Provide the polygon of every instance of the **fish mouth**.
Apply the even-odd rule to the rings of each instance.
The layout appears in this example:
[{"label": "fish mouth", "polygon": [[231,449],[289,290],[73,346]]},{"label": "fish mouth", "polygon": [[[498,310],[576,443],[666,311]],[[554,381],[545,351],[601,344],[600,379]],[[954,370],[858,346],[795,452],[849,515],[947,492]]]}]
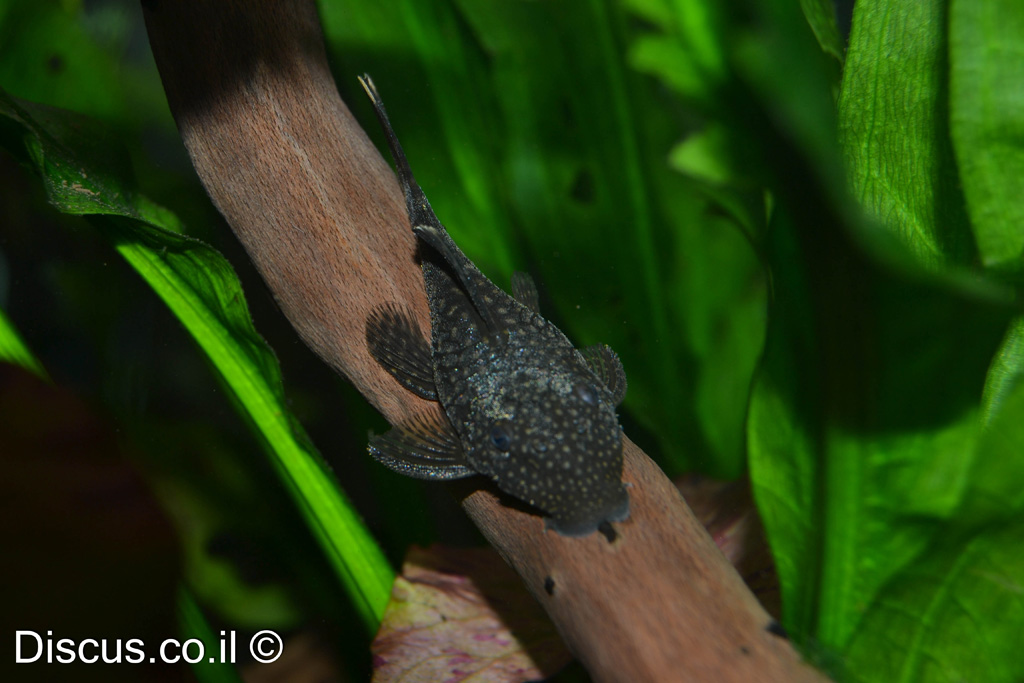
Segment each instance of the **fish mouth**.
[{"label": "fish mouth", "polygon": [[608,512],[604,521],[613,522],[622,522],[628,519],[630,510],[630,498],[624,485],[621,489],[621,495],[620,499]]},{"label": "fish mouth", "polygon": [[628,519],[630,510],[630,500],[626,487],[620,484],[619,492],[604,505],[580,515],[571,515],[563,517],[551,517],[546,520],[546,527],[551,529],[564,536],[571,537],[585,537],[598,530],[601,525],[607,522],[621,522]]}]

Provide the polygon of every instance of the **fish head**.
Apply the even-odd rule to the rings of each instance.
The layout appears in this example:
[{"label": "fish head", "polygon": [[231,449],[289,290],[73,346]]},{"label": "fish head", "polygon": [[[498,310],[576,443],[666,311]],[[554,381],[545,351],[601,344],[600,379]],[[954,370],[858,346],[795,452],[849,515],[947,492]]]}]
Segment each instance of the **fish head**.
[{"label": "fish head", "polygon": [[474,420],[475,428],[467,437],[471,445],[471,460],[476,468],[493,479],[501,490],[542,510],[548,517],[548,526],[563,535],[582,536],[594,531],[604,522],[622,521],[628,517],[629,497],[622,480],[622,431],[616,415],[613,396],[581,362],[560,372],[549,367],[527,369],[514,373],[501,386],[497,386],[484,407],[477,414],[485,419]]}]

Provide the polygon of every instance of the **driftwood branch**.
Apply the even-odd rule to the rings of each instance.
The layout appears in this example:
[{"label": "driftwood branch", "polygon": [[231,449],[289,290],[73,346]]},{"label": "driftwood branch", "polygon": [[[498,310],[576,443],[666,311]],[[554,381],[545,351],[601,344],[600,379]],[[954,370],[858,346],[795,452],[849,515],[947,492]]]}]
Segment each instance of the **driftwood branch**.
[{"label": "driftwood branch", "polygon": [[[438,407],[407,392],[370,357],[363,334],[368,313],[379,304],[397,302],[416,313],[424,330],[429,328],[428,308],[402,195],[394,175],[341,100],[328,69],[315,3],[311,0],[283,3],[272,0],[154,0],[143,3],[151,44],[177,124],[201,180],[302,338],[330,365],[349,379],[390,421],[397,422]],[[468,494],[463,501],[464,509],[544,606],[571,649],[597,681],[813,681],[825,679],[803,662],[785,639],[768,631],[771,620],[692,514],[675,487],[642,451],[626,440],[624,480],[631,483],[632,512],[612,544],[600,533],[576,540],[545,532],[540,518],[504,505],[487,489]]]}]

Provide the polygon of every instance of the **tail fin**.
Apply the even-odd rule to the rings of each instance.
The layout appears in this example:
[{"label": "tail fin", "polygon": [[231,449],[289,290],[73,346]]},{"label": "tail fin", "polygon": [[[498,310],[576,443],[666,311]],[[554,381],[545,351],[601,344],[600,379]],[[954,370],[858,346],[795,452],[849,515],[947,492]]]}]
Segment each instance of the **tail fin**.
[{"label": "tail fin", "polygon": [[385,133],[388,146],[397,168],[397,174],[404,192],[411,225],[415,228],[421,226],[443,229],[422,190],[416,181],[402,147],[390,123],[386,110],[373,81],[367,73],[357,78],[372,102],[377,117]]},{"label": "tail fin", "polygon": [[397,174],[405,195],[411,226],[415,234],[436,250],[453,269],[488,328],[492,330],[499,329],[496,318],[485,300],[482,290],[488,286],[493,287],[470,260],[463,254],[437,218],[423,192],[415,180],[407,159],[388,118],[384,105],[371,78],[365,74],[358,79],[371,100],[377,117],[383,128],[391,154],[396,164]]}]

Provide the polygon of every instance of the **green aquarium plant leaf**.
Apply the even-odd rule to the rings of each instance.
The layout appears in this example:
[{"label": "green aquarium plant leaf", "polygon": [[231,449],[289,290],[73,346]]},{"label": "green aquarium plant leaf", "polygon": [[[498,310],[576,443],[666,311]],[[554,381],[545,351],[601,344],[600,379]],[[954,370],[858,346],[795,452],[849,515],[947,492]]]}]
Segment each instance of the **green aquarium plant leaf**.
[{"label": "green aquarium plant leaf", "polygon": [[836,19],[836,4],[831,0],[800,0],[800,4],[807,21],[813,32],[822,50],[842,63],[844,56],[844,50],[837,26]]},{"label": "green aquarium plant leaf", "polygon": [[[833,92],[838,86],[838,70],[835,58],[815,38],[810,13],[818,23],[819,37],[836,32],[834,15],[805,4],[805,13],[792,3],[763,3],[736,1],[720,12],[730,20],[718,23],[717,32],[726,67],[708,87],[712,98],[698,103],[708,120],[703,132],[676,146],[670,160],[678,170],[703,181],[702,188],[713,204],[724,210],[753,246],[751,268],[714,268],[714,275],[722,283],[734,276],[751,284],[764,277],[762,269],[766,262],[763,239],[777,198],[799,202],[807,214],[816,211],[813,199],[842,206],[849,203],[842,186],[843,177],[835,142],[835,112]],[[727,347],[716,342],[717,355],[733,371],[732,382],[743,382],[743,396],[749,396],[749,377],[744,371],[758,360],[765,322],[764,298],[758,306],[744,306],[738,301],[713,300],[714,304],[732,312],[736,322],[745,320],[746,353],[721,354]],[[684,6],[662,3],[664,12],[648,12],[669,40],[686,40],[674,27]],[[691,95],[674,84],[673,64],[665,62],[648,70],[689,99]],[[706,253],[708,244],[693,243],[694,253]],[[698,264],[686,262],[687,269],[700,269]],[[700,310],[688,301],[691,312]],[[730,375],[719,375],[720,383]],[[822,188],[826,196],[817,197]]]},{"label": "green aquarium plant leaf", "polygon": [[900,239],[923,265],[934,268],[944,264],[969,264],[976,254],[949,135],[947,41],[944,0],[901,1],[895,0],[865,0],[856,4],[839,105],[839,135],[854,194],[866,211]]},{"label": "green aquarium plant leaf", "polygon": [[48,379],[46,370],[25,344],[21,336],[4,311],[0,308],[0,361],[12,363],[30,371],[42,379]]},{"label": "green aquarium plant leaf", "polygon": [[[357,54],[372,46],[387,56],[369,64],[363,62],[337,71],[337,79],[345,100],[357,113],[361,108],[374,120],[366,95],[359,89],[354,74],[369,71],[380,90],[415,173],[434,209],[461,247],[485,272],[499,270],[508,276],[521,258],[506,229],[508,218],[500,188],[492,182],[498,163],[493,151],[494,132],[491,127],[492,102],[483,94],[487,92],[483,55],[467,33],[464,22],[451,2],[404,2],[383,5],[320,3],[321,20],[328,43],[339,56]],[[373,137],[380,135],[378,124],[365,127]]]},{"label": "green aquarium plant leaf", "polygon": [[181,226],[173,214],[134,191],[127,159],[108,129],[84,116],[19,100],[0,92],[0,114],[5,119],[0,138],[14,153],[26,157],[41,178],[51,205],[69,214],[102,216],[95,224],[119,252],[160,297],[198,343],[234,393],[272,456],[271,460],[356,607],[368,631],[375,630],[388,598],[393,573],[382,553],[285,404],[276,357],[253,328],[239,281],[229,263],[211,247],[181,234]]},{"label": "green aquarium plant leaf", "polygon": [[[1020,518],[1024,513],[1024,465],[1020,456],[1024,451],[1024,383],[1018,383],[1000,400],[998,410],[990,410],[979,438],[964,496],[958,510],[957,521],[961,526],[972,529],[985,526],[992,527],[1015,517]],[[1011,328],[1013,334],[1019,334],[1019,323]]]},{"label": "green aquarium plant leaf", "polygon": [[[941,25],[926,24],[924,36],[898,28],[920,21],[926,8],[859,3],[862,33],[856,35],[842,85],[841,148],[836,137],[834,52],[811,38],[807,17],[786,3],[741,3],[755,20],[727,25],[732,73],[706,111],[720,141],[698,139],[676,152],[681,169],[736,195],[752,182],[764,182],[774,199],[758,250],[772,269],[767,342],[747,417],[747,443],[753,485],[776,560],[783,594],[783,622],[798,642],[841,658],[874,612],[875,600],[906,572],[912,572],[947,534],[963,533],[958,517],[971,500],[978,518],[993,514],[983,503],[985,496],[1006,498],[1021,479],[987,479],[981,399],[987,369],[1014,312],[1005,296],[968,283],[974,276],[953,270],[927,276],[927,268],[970,264],[973,248],[946,129]],[[891,671],[851,657],[850,666],[888,681]],[[840,150],[846,154],[861,207],[849,199]],[[993,621],[978,638],[1005,639],[1012,631]],[[890,57],[896,43],[910,52],[909,66]],[[1004,342],[1006,365],[1012,365],[1013,339]],[[902,247],[879,237],[880,229],[900,238]],[[1008,367],[989,371],[990,377],[1013,375]],[[740,217],[729,202],[716,200],[732,217]],[[728,169],[745,170],[743,179]]]},{"label": "green aquarium plant leaf", "polygon": [[999,266],[1019,274],[1024,267],[1024,164],[1024,96],[1017,84],[1024,82],[1024,4],[1010,0],[980,2],[953,0],[949,5],[950,116],[952,137],[974,236],[982,262],[987,265]]},{"label": "green aquarium plant leaf", "polygon": [[[777,176],[779,203],[773,213],[766,250],[772,269],[772,296],[765,354],[752,396],[747,429],[752,483],[776,560],[783,596],[783,623],[798,642],[840,657],[853,680],[882,680],[1015,680],[1009,645],[1021,634],[1015,592],[1024,581],[1017,545],[1001,547],[1018,515],[1024,477],[1018,437],[1009,425],[1024,420],[1015,395],[1020,362],[1012,300],[966,269],[974,252],[948,136],[941,3],[865,2],[856,4],[853,35],[843,78],[839,130],[852,186],[869,218],[838,198],[842,193],[821,164],[793,163],[814,156],[805,142],[775,137],[775,158],[789,161],[790,176]],[[995,594],[1008,599],[1008,618],[981,617]],[[879,230],[895,235],[909,252],[863,238]],[[757,87],[761,98],[786,95],[764,78]],[[978,574],[992,575],[999,588],[977,585]],[[1001,660],[968,656],[971,647]],[[770,128],[759,131],[762,144],[772,139]]]},{"label": "green aquarium plant leaf", "polygon": [[658,35],[644,35],[636,38],[630,47],[629,58],[629,65],[638,71],[660,76],[676,90],[694,102],[705,102],[714,97],[710,91],[714,84],[709,82],[706,76],[694,62],[691,54],[684,49],[677,38]]},{"label": "green aquarium plant leaf", "polygon": [[785,252],[797,245],[791,230],[780,222],[774,226],[773,257],[789,267],[775,271],[773,305],[764,361],[751,402],[748,430],[752,482],[777,561],[784,602],[784,624],[799,639],[812,639],[827,647],[842,651],[875,598],[893,576],[904,570],[954,523],[970,484],[982,422],[979,403],[987,367],[1010,317],[1010,312],[873,266],[850,244],[833,244],[807,255],[803,269]]},{"label": "green aquarium plant leaf", "polygon": [[846,655],[857,680],[878,680],[911,681],[948,681],[952,675],[961,679],[1013,683],[1024,677],[1024,662],[1018,654],[1024,627],[1024,493],[1024,458],[1024,385],[1019,385],[1005,401],[1001,413],[984,428],[976,444],[968,488],[956,515],[924,553],[895,575],[875,598],[851,640]]},{"label": "green aquarium plant leaf", "polygon": [[669,154],[669,162],[673,168],[689,176],[714,185],[737,185],[745,183],[742,172],[729,163],[731,159],[729,149],[729,131],[722,125],[711,125],[705,130],[691,136],[674,147]]},{"label": "green aquarium plant leaf", "polygon": [[637,70],[659,77],[688,99],[699,104],[712,105],[716,95],[715,91],[726,77],[726,42],[723,38],[726,23],[722,4],[699,0],[674,3],[663,0],[628,0],[625,5],[628,10],[659,27],[662,32],[640,35],[631,44],[628,57],[630,65]]},{"label": "green aquarium plant leaf", "polygon": [[1017,386],[1024,384],[1024,316],[1017,316],[1008,329],[1002,343],[989,368],[982,400],[982,407],[985,424],[989,423],[1002,409],[1003,402]]},{"label": "green aquarium plant leaf", "polygon": [[1024,631],[1024,554],[1019,550],[1024,544],[1024,523],[1018,522],[941,542],[893,578],[877,598],[851,642],[847,655],[851,681],[936,682],[954,680],[973,680],[997,683],[1014,683],[1024,677],[1024,661],[1020,656],[1021,635]]}]

